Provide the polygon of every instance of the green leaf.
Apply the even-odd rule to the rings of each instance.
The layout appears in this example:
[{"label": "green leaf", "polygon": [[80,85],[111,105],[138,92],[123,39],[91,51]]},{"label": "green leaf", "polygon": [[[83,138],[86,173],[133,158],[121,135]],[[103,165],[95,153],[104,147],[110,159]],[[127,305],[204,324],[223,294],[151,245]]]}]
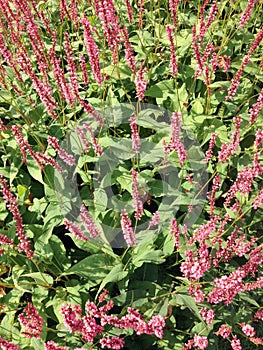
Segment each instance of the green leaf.
[{"label": "green leaf", "polygon": [[96,299],[97,298],[103,288],[109,283],[118,282],[122,280],[128,275],[128,271],[123,271],[123,269],[124,265],[121,263],[117,265],[110,271],[110,272],[103,280],[100,285],[100,286],[96,295]]},{"label": "green leaf", "polygon": [[109,256],[102,253],[98,253],[100,254],[94,254],[82,260],[74,265],[69,269],[62,274],[62,276],[66,275],[70,275],[74,274],[82,277],[86,277],[96,281],[98,282],[102,280],[108,273],[113,267],[112,265],[113,263],[113,259],[109,257]]}]

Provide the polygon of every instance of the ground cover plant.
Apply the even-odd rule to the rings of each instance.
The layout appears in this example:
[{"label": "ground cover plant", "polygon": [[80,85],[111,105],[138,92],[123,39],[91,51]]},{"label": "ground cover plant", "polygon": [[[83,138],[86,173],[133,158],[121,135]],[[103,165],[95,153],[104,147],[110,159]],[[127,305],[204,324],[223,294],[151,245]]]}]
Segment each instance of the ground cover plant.
[{"label": "ground cover plant", "polygon": [[71,349],[248,349],[263,348],[262,268],[263,144],[262,116],[263,92],[263,4],[261,0],[190,1],[74,0],[0,0],[0,9],[0,257],[0,349],[66,350]]}]

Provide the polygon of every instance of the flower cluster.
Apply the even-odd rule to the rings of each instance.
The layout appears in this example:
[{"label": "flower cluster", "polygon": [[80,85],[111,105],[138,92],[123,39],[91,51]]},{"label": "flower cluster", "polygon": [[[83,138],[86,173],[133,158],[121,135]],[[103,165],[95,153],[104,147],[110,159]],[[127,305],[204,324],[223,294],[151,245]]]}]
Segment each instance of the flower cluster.
[{"label": "flower cluster", "polygon": [[18,319],[22,328],[22,332],[27,338],[31,338],[34,337],[40,340],[40,336],[42,332],[42,329],[44,322],[43,318],[40,315],[36,308],[32,303],[28,303],[27,307],[23,309],[23,311],[18,317]]},{"label": "flower cluster", "polygon": [[[140,313],[134,309],[129,307],[126,315],[119,318],[116,316],[105,314],[114,307],[114,303],[110,300],[105,304],[99,307],[93,302],[88,301],[85,306],[86,311],[86,315],[83,316],[79,305],[70,305],[64,304],[61,309],[64,325],[68,328],[70,332],[80,334],[85,341],[89,342],[93,342],[98,335],[102,335],[99,341],[102,347],[107,347],[113,349],[120,349],[124,347],[124,340],[120,337],[106,337],[102,336],[103,333],[106,325],[110,325],[120,329],[126,329],[130,328],[134,330],[137,335],[145,334],[154,335],[159,338],[163,338],[163,330],[165,322],[162,316],[153,316],[147,324]],[[105,290],[101,299],[104,301],[107,296],[107,291]]]}]

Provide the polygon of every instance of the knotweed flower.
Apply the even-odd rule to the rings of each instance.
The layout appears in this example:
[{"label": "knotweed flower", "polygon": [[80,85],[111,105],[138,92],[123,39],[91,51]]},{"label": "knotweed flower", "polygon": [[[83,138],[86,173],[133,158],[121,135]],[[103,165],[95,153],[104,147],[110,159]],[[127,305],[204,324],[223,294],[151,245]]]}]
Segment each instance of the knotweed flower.
[{"label": "knotweed flower", "polygon": [[180,230],[177,223],[176,219],[172,219],[170,225],[170,234],[173,236],[174,240],[174,246],[175,246],[178,251],[180,247],[179,234],[180,236]]},{"label": "knotweed flower", "polygon": [[95,319],[93,317],[89,316],[84,316],[82,319],[83,323],[82,334],[82,338],[87,342],[93,342],[95,337],[99,334],[103,334],[102,333],[104,329],[103,326],[97,324]]},{"label": "knotweed flower", "polygon": [[240,18],[240,23],[238,28],[243,28],[245,24],[249,19],[251,16],[252,9],[253,9],[255,5],[258,1],[259,0],[248,0],[247,6],[246,8],[243,12]]},{"label": "knotweed flower", "polygon": [[133,21],[133,11],[132,7],[130,3],[130,0],[125,0],[125,5],[126,3],[128,17],[129,23],[132,23]]},{"label": "knotweed flower", "polygon": [[67,69],[69,73],[69,88],[74,94],[76,99],[79,99],[79,86],[77,74],[77,69],[73,56],[74,58],[73,50],[72,50],[68,34],[66,33],[64,33],[65,41],[65,49],[67,61],[68,65],[67,64]]},{"label": "knotweed flower", "polygon": [[255,322],[258,322],[259,320],[263,320],[263,309],[258,309],[253,318],[254,323]]},{"label": "knotweed flower", "polygon": [[143,212],[143,204],[140,198],[139,199],[138,181],[138,175],[137,171],[133,169],[132,172],[132,197],[134,201],[133,207],[135,210],[135,218],[138,220],[140,220],[142,216]]},{"label": "knotweed flower", "polygon": [[223,143],[221,147],[221,149],[218,156],[218,160],[222,162],[226,162],[228,158],[236,153],[234,152],[237,152],[240,140],[240,127],[242,120],[240,115],[238,116],[233,118],[233,120],[235,124],[235,129],[231,136],[231,140],[229,146],[227,143]]},{"label": "knotweed flower", "polygon": [[145,11],[144,6],[144,4],[145,0],[139,0],[138,3],[138,5],[139,18],[138,25],[141,30],[143,26],[143,15]]},{"label": "knotweed flower", "polygon": [[253,124],[258,117],[259,115],[260,110],[262,109],[263,103],[263,88],[262,88],[257,100],[258,101],[254,104],[252,106],[249,110],[250,118],[249,123],[252,124]]},{"label": "knotweed flower", "polygon": [[170,66],[172,73],[174,77],[178,74],[178,63],[177,63],[175,47],[174,40],[174,34],[173,29],[171,25],[167,25],[166,27],[166,31],[170,45]]},{"label": "knotweed flower", "polygon": [[130,128],[132,133],[131,137],[132,139],[132,147],[133,151],[137,154],[139,154],[140,150],[140,138],[137,127],[136,117],[134,114],[129,120],[130,124]]},{"label": "knotweed flower", "polygon": [[158,225],[160,220],[160,217],[158,211],[154,212],[154,213],[149,223],[148,228],[149,229],[154,226]]},{"label": "knotweed flower", "polygon": [[67,164],[71,166],[72,166],[75,164],[75,160],[73,156],[69,154],[63,149],[62,148],[58,143],[58,139],[54,137],[50,136],[48,136],[48,144],[54,148],[57,152],[60,158]]},{"label": "knotweed flower", "polygon": [[136,88],[136,97],[140,100],[141,100],[145,97],[144,96],[146,89],[147,81],[144,76],[147,71],[147,67],[143,68],[143,64],[141,61],[140,65],[140,69],[136,72],[135,82]]},{"label": "knotweed flower", "polygon": [[171,119],[171,123],[172,133],[170,144],[170,150],[176,150],[179,158],[180,166],[183,166],[184,161],[187,160],[187,154],[186,152],[183,144],[180,140],[180,134],[181,120],[182,114],[179,112],[173,112]]},{"label": "knotweed flower", "polygon": [[208,326],[209,327],[212,323],[215,316],[215,314],[213,310],[212,309],[208,309],[204,307],[202,309],[201,307],[200,314],[201,314],[203,318],[206,322]]},{"label": "knotweed flower", "polygon": [[27,307],[23,309],[23,311],[18,317],[18,319],[22,328],[22,332],[27,338],[31,338],[34,337],[40,340],[40,336],[42,332],[42,328],[44,323],[44,319],[41,317],[39,313],[35,307],[32,303],[28,303]]},{"label": "knotweed flower", "polygon": [[70,332],[82,333],[84,324],[83,325],[82,316],[82,311],[80,306],[78,305],[73,305],[63,304],[60,311],[63,318],[64,325],[68,328]]},{"label": "knotweed flower", "polygon": [[122,349],[124,347],[125,343],[123,339],[119,337],[105,337],[107,338],[103,338],[99,341],[102,348],[106,348],[115,349]]},{"label": "knotweed flower", "polygon": [[80,54],[79,59],[81,70],[83,83],[86,85],[90,84],[89,83],[88,73],[87,66],[85,58],[83,54]]},{"label": "knotweed flower", "polygon": [[58,346],[55,342],[51,340],[51,341],[46,342],[44,345],[44,350],[67,350],[67,347],[65,346]]},{"label": "knotweed flower", "polygon": [[213,153],[213,149],[215,145],[215,140],[217,136],[217,134],[212,132],[211,137],[209,144],[208,150],[206,152],[206,163],[207,163],[212,159]]},{"label": "knotweed flower", "polygon": [[78,225],[73,223],[70,221],[66,219],[64,222],[66,229],[71,233],[77,238],[85,242],[89,241],[88,240],[88,237],[86,236]]},{"label": "knotweed flower", "polygon": [[124,26],[122,30],[123,37],[124,37],[125,55],[125,59],[127,63],[129,68],[131,69],[133,73],[136,73],[136,64],[133,50],[132,49],[130,41],[129,43],[129,39],[128,32],[126,26]]},{"label": "knotweed flower", "polygon": [[169,0],[169,10],[171,14],[174,27],[176,28],[177,26],[177,9],[179,4],[181,0]]},{"label": "knotweed flower", "polygon": [[0,185],[4,200],[9,210],[13,215],[14,219],[16,223],[16,234],[19,240],[18,249],[19,252],[25,252],[28,258],[28,259],[32,259],[34,253],[30,248],[30,242],[28,239],[23,227],[22,218],[18,208],[18,203],[10,188],[7,184],[2,174],[0,174]]},{"label": "knotweed flower", "polygon": [[80,214],[80,218],[86,230],[88,231],[91,238],[95,238],[100,236],[101,234],[100,232],[93,221],[91,217],[84,204],[82,204],[81,207]]},{"label": "knotweed flower", "polygon": [[231,82],[231,85],[228,90],[228,94],[226,97],[226,99],[232,100],[239,86],[241,76],[246,66],[251,60],[252,55],[255,50],[256,50],[263,38],[263,27],[262,27],[254,40],[254,41],[250,47],[248,53],[243,57],[242,61],[241,66],[234,77],[233,78]]},{"label": "knotweed flower", "polygon": [[240,341],[237,337],[236,334],[231,341],[230,344],[233,350],[242,350],[241,342]]},{"label": "knotweed flower", "polygon": [[99,85],[101,85],[103,80],[100,70],[100,61],[99,63],[100,58],[98,46],[97,46],[93,37],[92,36],[91,31],[90,24],[86,16],[85,15],[81,21],[80,21],[83,26],[84,30],[84,41],[87,51],[93,75],[96,81]]},{"label": "knotweed flower", "polygon": [[134,231],[132,227],[132,223],[127,214],[126,209],[123,209],[121,212],[121,225],[123,233],[124,238],[128,246],[131,247],[136,245],[136,239]]},{"label": "knotweed flower", "polygon": [[0,338],[0,345],[2,350],[19,350],[19,346],[17,345],[15,345],[11,342],[9,342],[2,338]]},{"label": "knotweed flower", "polygon": [[257,196],[253,201],[253,207],[256,211],[259,207],[263,206],[263,188],[260,190],[259,191]]},{"label": "knotweed flower", "polygon": [[249,337],[254,337],[256,333],[254,327],[243,322],[242,324],[241,322],[241,329],[244,334]]},{"label": "knotweed flower", "polygon": [[87,139],[85,133],[83,129],[84,128],[79,126],[77,127],[76,128],[76,133],[80,140],[81,144],[81,145],[84,149],[85,152],[88,152],[89,150],[89,145],[87,141]]},{"label": "knotweed flower", "polygon": [[221,325],[219,329],[219,330],[214,334],[219,335],[224,338],[224,339],[229,338],[230,335],[232,331],[232,329],[229,325],[225,324]]}]

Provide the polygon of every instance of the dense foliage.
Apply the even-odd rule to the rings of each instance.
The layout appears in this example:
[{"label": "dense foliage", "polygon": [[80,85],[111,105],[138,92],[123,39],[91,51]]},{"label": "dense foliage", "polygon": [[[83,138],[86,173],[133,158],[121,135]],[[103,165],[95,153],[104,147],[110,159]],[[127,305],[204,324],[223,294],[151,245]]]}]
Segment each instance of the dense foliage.
[{"label": "dense foliage", "polygon": [[263,212],[263,131],[262,127],[263,83],[263,0],[178,1],[88,0],[0,0],[0,9],[0,303],[0,347],[4,349],[53,350],[110,348],[115,349],[248,349],[263,348],[262,268],[263,256],[262,226]]}]

